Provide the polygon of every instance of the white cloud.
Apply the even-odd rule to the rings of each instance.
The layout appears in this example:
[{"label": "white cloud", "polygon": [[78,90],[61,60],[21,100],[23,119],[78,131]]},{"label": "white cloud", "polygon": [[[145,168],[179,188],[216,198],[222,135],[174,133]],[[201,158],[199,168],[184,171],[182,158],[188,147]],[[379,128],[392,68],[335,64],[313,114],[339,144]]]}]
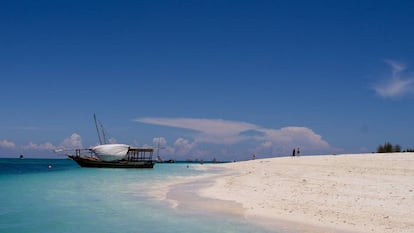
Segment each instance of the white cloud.
[{"label": "white cloud", "polygon": [[49,142],[39,144],[31,142],[29,142],[29,144],[23,146],[23,149],[28,150],[63,150],[72,149],[83,148],[81,141],[81,136],[75,133],[74,132],[71,136],[63,140],[63,142],[58,146],[56,146]]},{"label": "white cloud", "polygon": [[[177,139],[174,144],[174,152],[177,154],[195,154],[206,153],[198,148],[201,143],[207,143],[225,146],[230,146],[234,144],[236,148],[241,143],[245,143],[251,146],[251,152],[258,152],[265,153],[269,155],[274,154],[285,154],[293,148],[299,146],[308,153],[323,152],[330,152],[334,150],[322,137],[314,132],[310,129],[305,127],[287,127],[279,129],[267,129],[254,124],[244,122],[215,119],[176,118],[139,118],[134,121],[145,123],[193,130],[197,132],[192,141],[182,138]],[[256,132],[254,133],[245,133],[247,132]]]},{"label": "white cloud", "polygon": [[[174,147],[175,146],[169,146],[167,140],[163,137],[156,137],[154,138],[153,139],[153,144],[157,151],[157,154],[161,154],[174,155],[176,150]],[[158,147],[159,144],[159,149]]]},{"label": "white cloud", "polygon": [[167,142],[165,138],[163,137],[157,137],[153,138],[153,144],[158,146],[159,143],[159,146],[163,146],[167,145]]},{"label": "white cloud", "polygon": [[61,147],[65,149],[70,149],[83,148],[82,143],[81,136],[79,134],[75,133],[74,133],[68,138],[64,139],[60,146]]},{"label": "white cloud", "polygon": [[391,66],[392,70],[393,76],[397,76],[398,74],[406,69],[406,65],[396,61],[392,60],[385,60],[386,63]]},{"label": "white cloud", "polygon": [[197,145],[193,142],[191,142],[188,140],[183,138],[179,138],[175,141],[174,145],[175,151],[177,154],[181,154],[185,155],[189,154],[189,152],[193,150],[193,148]]},{"label": "white cloud", "polygon": [[385,98],[402,96],[413,92],[414,88],[414,80],[409,79],[403,80],[399,78],[393,78],[389,80],[387,80],[377,84],[374,88],[378,95]]},{"label": "white cloud", "polygon": [[322,139],[322,137],[314,132],[310,129],[306,127],[294,127],[285,127],[281,129],[264,129],[265,135],[260,140],[263,142],[254,150],[265,153],[271,151],[275,153],[289,154],[293,148],[300,147],[308,153],[328,152],[336,150],[330,146],[329,143]]},{"label": "white cloud", "polygon": [[7,140],[4,140],[0,141],[0,148],[10,149],[14,149],[16,147],[15,143]]},{"label": "white cloud", "polygon": [[405,65],[395,61],[387,60],[386,63],[391,66],[392,70],[392,76],[386,80],[382,80],[374,85],[373,88],[379,96],[385,98],[389,98],[400,97],[405,95],[414,93],[414,78],[410,77],[402,77],[401,75],[406,68]]},{"label": "white cloud", "polygon": [[23,149],[28,150],[54,150],[57,148],[52,143],[48,142],[42,144],[38,144],[31,142],[28,143],[30,144],[23,146]]},{"label": "white cloud", "polygon": [[143,123],[153,124],[186,129],[193,130],[199,133],[193,138],[197,142],[202,142],[220,144],[230,144],[238,142],[246,137],[240,135],[241,132],[249,130],[258,128],[258,126],[249,123],[233,121],[228,121],[220,119],[208,119],[186,118],[136,118],[135,121]]},{"label": "white cloud", "polygon": [[115,138],[111,137],[110,139],[109,137],[109,143],[117,143],[117,140]]}]

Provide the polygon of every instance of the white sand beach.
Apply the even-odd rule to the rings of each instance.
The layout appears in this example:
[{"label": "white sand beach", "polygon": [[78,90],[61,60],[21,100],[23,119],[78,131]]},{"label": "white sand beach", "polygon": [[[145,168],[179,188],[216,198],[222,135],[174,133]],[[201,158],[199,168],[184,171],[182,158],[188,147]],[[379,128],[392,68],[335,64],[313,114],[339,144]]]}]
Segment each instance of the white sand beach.
[{"label": "white sand beach", "polygon": [[374,154],[340,155],[288,157],[256,160],[226,164],[214,165],[229,169],[225,175],[214,177],[214,184],[199,191],[199,195],[209,198],[231,201],[241,204],[244,209],[244,216],[248,219],[256,221],[265,219],[269,223],[276,221],[282,221],[290,224],[294,230],[302,232],[388,232],[402,233],[414,232],[414,153],[393,153],[391,154]]}]

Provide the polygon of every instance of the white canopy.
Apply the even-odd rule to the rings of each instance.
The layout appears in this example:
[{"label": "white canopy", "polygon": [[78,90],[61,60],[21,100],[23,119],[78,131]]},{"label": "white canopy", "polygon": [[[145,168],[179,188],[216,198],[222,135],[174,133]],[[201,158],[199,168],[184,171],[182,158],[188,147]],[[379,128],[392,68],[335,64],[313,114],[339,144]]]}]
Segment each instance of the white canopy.
[{"label": "white canopy", "polygon": [[129,145],[123,144],[103,144],[105,145],[100,145],[96,146],[91,149],[98,158],[105,161],[110,161],[119,160],[125,158],[126,155],[130,147]]}]

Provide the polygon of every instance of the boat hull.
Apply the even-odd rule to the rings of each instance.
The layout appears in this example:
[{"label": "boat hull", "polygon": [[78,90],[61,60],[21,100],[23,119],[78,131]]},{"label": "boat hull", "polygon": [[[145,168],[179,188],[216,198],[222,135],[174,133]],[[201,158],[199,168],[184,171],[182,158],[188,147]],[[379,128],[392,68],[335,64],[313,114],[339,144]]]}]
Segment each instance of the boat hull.
[{"label": "boat hull", "polygon": [[70,156],[68,157],[74,160],[74,161],[82,167],[103,168],[153,168],[154,166],[154,161],[150,160],[137,160],[131,161],[126,160],[110,161],[104,161],[87,157],[77,156]]}]

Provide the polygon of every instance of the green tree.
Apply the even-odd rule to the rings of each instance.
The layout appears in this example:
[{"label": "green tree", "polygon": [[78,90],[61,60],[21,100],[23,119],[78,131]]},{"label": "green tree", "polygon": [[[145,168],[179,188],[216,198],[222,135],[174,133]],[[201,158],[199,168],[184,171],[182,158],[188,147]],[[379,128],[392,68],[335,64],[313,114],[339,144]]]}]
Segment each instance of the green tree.
[{"label": "green tree", "polygon": [[384,148],[386,154],[387,153],[393,152],[393,147],[391,143],[387,142],[384,144]]},{"label": "green tree", "polygon": [[393,152],[401,152],[401,146],[397,144],[396,144],[393,149]]},{"label": "green tree", "polygon": [[377,148],[377,153],[385,153],[385,149],[384,149],[383,145],[379,145]]},{"label": "green tree", "polygon": [[395,145],[390,144],[392,143],[386,142],[385,141],[384,145],[379,145],[377,148],[377,153],[388,153],[397,152],[401,152],[401,146],[397,144]]}]

